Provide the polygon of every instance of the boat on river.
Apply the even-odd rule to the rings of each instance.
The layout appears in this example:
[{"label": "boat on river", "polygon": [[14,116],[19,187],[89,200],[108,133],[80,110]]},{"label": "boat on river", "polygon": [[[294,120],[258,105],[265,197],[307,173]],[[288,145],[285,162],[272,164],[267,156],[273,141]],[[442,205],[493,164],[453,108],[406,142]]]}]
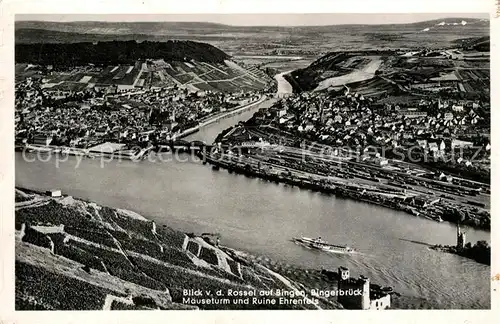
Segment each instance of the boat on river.
[{"label": "boat on river", "polygon": [[338,253],[342,253],[346,254],[355,252],[355,249],[348,246],[337,245],[328,243],[328,242],[321,239],[321,237],[315,238],[316,239],[305,237],[298,238],[293,238],[293,241],[298,244],[302,245],[306,247],[323,251],[328,252]]}]

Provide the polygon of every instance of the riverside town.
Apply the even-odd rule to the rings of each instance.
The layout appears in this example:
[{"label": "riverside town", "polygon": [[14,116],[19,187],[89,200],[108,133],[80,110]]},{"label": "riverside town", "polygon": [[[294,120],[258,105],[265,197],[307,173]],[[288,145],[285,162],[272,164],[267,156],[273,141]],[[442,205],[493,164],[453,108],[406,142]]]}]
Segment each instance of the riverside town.
[{"label": "riverside town", "polygon": [[265,27],[250,13],[244,22],[229,15],[203,15],[204,21],[178,21],[183,17],[135,15],[133,21],[116,22],[118,17],[101,15],[84,22],[69,14],[62,21],[48,15],[16,15],[15,30],[15,284],[15,310],[219,310],[338,309],[380,310],[401,309],[489,309],[491,305],[491,174],[490,23],[488,15],[392,14],[381,20],[380,14],[323,14],[299,15],[292,27],[286,14],[268,14]]}]

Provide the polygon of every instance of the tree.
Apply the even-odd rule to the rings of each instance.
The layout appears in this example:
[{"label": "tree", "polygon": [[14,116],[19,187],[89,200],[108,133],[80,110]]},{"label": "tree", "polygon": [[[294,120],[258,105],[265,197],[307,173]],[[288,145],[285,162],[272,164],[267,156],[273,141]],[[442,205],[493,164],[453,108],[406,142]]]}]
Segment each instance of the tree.
[{"label": "tree", "polygon": [[475,248],[482,249],[487,249],[489,248],[489,244],[484,240],[479,240],[481,241],[477,241],[476,245],[475,243]]}]

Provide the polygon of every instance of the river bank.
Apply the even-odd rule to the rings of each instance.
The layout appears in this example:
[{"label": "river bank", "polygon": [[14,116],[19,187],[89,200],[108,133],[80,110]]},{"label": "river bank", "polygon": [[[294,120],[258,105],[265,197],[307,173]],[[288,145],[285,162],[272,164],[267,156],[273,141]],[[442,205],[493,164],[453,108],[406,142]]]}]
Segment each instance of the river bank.
[{"label": "river bank", "polygon": [[239,166],[235,164],[230,164],[222,162],[217,159],[211,158],[204,155],[200,155],[203,159],[214,166],[216,170],[222,168],[235,173],[251,177],[257,177],[272,182],[284,184],[327,194],[335,195],[344,198],[348,198],[367,203],[381,206],[405,212],[411,215],[415,216],[418,214],[415,209],[398,204],[388,200],[373,199],[369,196],[365,196],[358,191],[354,191],[348,188],[341,188],[323,183],[318,182],[308,178],[292,177],[292,175],[276,174],[263,172]]},{"label": "river bank", "polygon": [[293,89],[291,84],[286,80],[284,76],[292,72],[294,70],[290,70],[278,74],[274,77],[278,85],[277,86],[277,95],[279,96],[293,93]]},{"label": "river bank", "polygon": [[237,107],[229,111],[218,114],[215,116],[210,117],[206,120],[200,121],[200,123],[196,126],[185,130],[179,134],[174,135],[173,140],[183,138],[196,132],[201,128],[216,122],[220,120],[240,113],[250,108],[263,102],[267,99],[267,95],[261,95],[257,100],[250,102],[239,107]]},{"label": "river bank", "polygon": [[491,249],[487,242],[481,241],[475,244],[474,246],[470,243],[466,244],[465,248],[459,248],[456,246],[452,246],[444,245],[446,246],[438,245],[434,245],[430,247],[431,249],[442,252],[454,254],[463,257],[468,258],[480,263],[490,266],[491,264]]},{"label": "river bank", "polygon": [[[389,193],[385,195],[378,192],[365,189],[353,184],[344,183],[340,184],[332,182],[326,177],[321,177],[321,175],[315,175],[316,179],[311,175],[307,176],[304,172],[298,172],[288,169],[288,172],[270,171],[268,168],[256,169],[248,164],[245,165],[222,160],[220,157],[211,156],[208,152],[201,151],[197,153],[202,160],[213,165],[214,169],[222,168],[235,173],[242,174],[249,177],[255,177],[276,183],[280,183],[301,188],[333,195],[344,198],[348,198],[367,203],[381,206],[406,213],[413,216],[422,216],[428,219],[439,222],[448,221],[456,223],[456,219],[447,218],[445,213],[441,214],[442,215],[429,212],[425,212],[425,208],[415,206],[405,198],[398,192]],[[486,228],[480,227],[478,228],[489,230],[489,227]]]}]

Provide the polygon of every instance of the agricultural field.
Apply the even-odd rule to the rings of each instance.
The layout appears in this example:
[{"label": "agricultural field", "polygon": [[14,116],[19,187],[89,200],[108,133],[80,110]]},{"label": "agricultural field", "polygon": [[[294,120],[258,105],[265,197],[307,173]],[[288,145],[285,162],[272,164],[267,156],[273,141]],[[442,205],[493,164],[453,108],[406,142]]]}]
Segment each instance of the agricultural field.
[{"label": "agricultural field", "polygon": [[220,63],[193,62],[186,64],[186,62],[171,62],[169,66],[160,71],[163,75],[164,79],[172,80],[177,84],[186,86],[190,85],[202,90],[231,92],[243,90],[259,90],[265,88],[271,79],[261,71],[257,69],[250,69],[246,70],[234,64]]},{"label": "agricultural field", "polygon": [[[251,91],[256,91],[266,88],[272,80],[270,77],[256,67],[243,68],[234,63],[221,63],[191,62],[191,63],[176,61],[168,63],[163,62],[158,64],[149,62],[145,63],[138,61],[133,65],[125,65],[109,66],[102,68],[79,68],[63,72],[53,72],[45,80],[51,90],[71,91],[75,92],[82,91],[96,85],[102,86],[113,85],[142,88],[159,87],[188,86],[193,89],[228,92]],[[27,64],[18,64],[16,69],[20,75],[31,75],[24,72]]]},{"label": "agricultural field", "polygon": [[490,78],[490,72],[489,70],[477,69],[471,69],[467,70],[459,70],[455,71],[455,73],[460,80],[465,81],[474,80],[472,81],[479,80],[489,80]]},{"label": "agricultural field", "polygon": [[86,83],[72,82],[66,82],[66,81],[55,85],[49,89],[53,91],[62,91],[77,92],[84,91],[84,90],[89,88],[89,87]]}]

